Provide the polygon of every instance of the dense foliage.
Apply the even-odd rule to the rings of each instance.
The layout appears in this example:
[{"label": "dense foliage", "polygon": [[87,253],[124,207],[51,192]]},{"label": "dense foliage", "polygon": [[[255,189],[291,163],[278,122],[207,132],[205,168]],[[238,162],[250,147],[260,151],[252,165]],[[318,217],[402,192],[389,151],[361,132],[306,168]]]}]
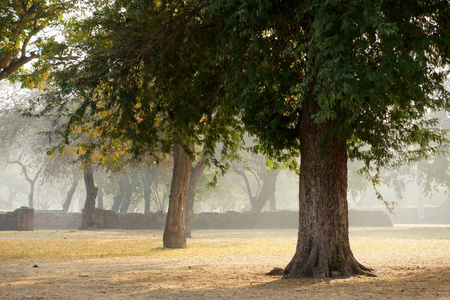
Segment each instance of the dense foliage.
[{"label": "dense foliage", "polygon": [[[227,78],[228,95],[242,110],[242,118],[250,132],[260,137],[265,148],[279,155],[279,149],[298,149],[298,128],[302,117],[312,117],[318,123],[327,123],[329,128],[327,139],[337,136],[348,143],[349,157],[365,161],[368,168],[372,168],[371,162],[378,166],[394,165],[418,159],[445,149],[444,132],[436,128],[437,119],[426,119],[427,112],[441,109],[448,110],[450,104],[449,91],[444,89],[443,83],[447,77],[450,52],[449,1],[288,1],[212,1],[210,9],[223,17],[225,37],[223,44],[230,56]],[[302,105],[307,101],[315,101],[316,108],[312,115],[302,115]]]}]

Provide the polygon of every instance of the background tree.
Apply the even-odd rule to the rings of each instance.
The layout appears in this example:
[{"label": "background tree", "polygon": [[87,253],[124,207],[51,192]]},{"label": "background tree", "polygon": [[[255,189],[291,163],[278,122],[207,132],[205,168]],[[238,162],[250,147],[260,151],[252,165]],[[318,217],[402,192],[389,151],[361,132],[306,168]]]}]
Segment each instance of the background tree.
[{"label": "background tree", "polygon": [[[187,155],[191,160],[195,145],[201,145],[206,152],[212,153],[216,143],[222,139],[224,143],[223,152],[228,152],[230,141],[237,138],[239,131],[231,125],[238,123],[224,106],[219,105],[221,98],[219,85],[223,67],[217,63],[215,53],[217,47],[208,43],[211,38],[217,36],[217,29],[206,24],[214,21],[195,18],[201,7],[195,2],[186,3],[175,1],[163,5],[159,3],[129,3],[125,1],[107,2],[95,2],[94,14],[72,30],[73,37],[82,32],[90,32],[90,38],[84,41],[76,40],[78,47],[86,55],[79,62],[66,65],[55,78],[59,87],[47,99],[46,111],[67,107],[67,96],[74,93],[81,102],[72,112],[67,110],[69,121],[63,125],[61,132],[70,133],[75,126],[85,126],[86,122],[94,124],[100,137],[118,139],[129,141],[130,151],[136,158],[144,154],[157,156],[161,153],[174,153],[174,170],[189,170],[191,165],[179,166],[188,163]],[[173,173],[164,246],[171,248],[185,246],[184,212],[188,182],[190,170],[182,174]],[[198,30],[192,31],[195,26]]]},{"label": "background tree", "polygon": [[32,208],[36,207],[34,201],[36,183],[44,180],[43,173],[51,169],[51,164],[50,159],[46,156],[45,151],[49,144],[46,138],[39,133],[49,126],[51,120],[47,119],[42,119],[36,122],[22,116],[18,110],[26,107],[28,100],[32,97],[36,97],[37,92],[28,90],[20,90],[17,85],[10,84],[2,82],[1,87],[4,92],[1,101],[2,106],[0,120],[1,125],[0,136],[0,148],[2,152],[2,159],[9,164],[14,164],[18,166],[22,174],[29,185],[28,201],[27,205]]},{"label": "background tree", "polygon": [[[252,212],[261,212],[265,205],[269,202],[270,210],[272,211],[276,210],[276,200],[275,195],[277,178],[280,172],[280,169],[272,170],[270,172],[265,163],[265,157],[260,154],[252,154],[248,153],[241,156],[243,160],[239,163],[236,162],[231,165],[231,170],[243,178],[245,185],[241,187],[247,194],[249,198]],[[256,184],[256,188],[251,186],[252,177]]]},{"label": "background tree", "polygon": [[62,210],[65,214],[66,213],[69,211],[70,206],[72,202],[73,196],[74,195],[80,179],[81,179],[81,172],[77,171],[79,170],[74,169],[72,173],[72,183],[66,194],[66,198],[62,206]]},{"label": "background tree", "polygon": [[187,196],[185,214],[185,229],[187,238],[192,238],[192,228],[193,216],[194,208],[195,196],[197,192],[197,187],[201,177],[206,167],[207,167],[206,162],[208,158],[208,155],[202,155],[199,161],[194,164],[191,168],[191,172],[190,177]]}]

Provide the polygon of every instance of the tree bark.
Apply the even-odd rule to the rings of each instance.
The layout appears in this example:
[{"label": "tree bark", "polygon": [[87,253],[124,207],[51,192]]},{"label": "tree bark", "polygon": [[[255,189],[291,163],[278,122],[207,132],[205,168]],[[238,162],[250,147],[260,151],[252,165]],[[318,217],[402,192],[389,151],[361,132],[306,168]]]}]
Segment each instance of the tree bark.
[{"label": "tree bark", "polygon": [[83,219],[82,220],[82,224],[79,230],[86,230],[99,228],[99,224],[95,221],[95,201],[98,193],[98,189],[95,185],[94,181],[92,163],[91,161],[85,161],[83,165],[84,165],[84,180],[86,188],[86,199],[85,204],[82,215]]},{"label": "tree bark", "polygon": [[163,236],[163,247],[168,248],[186,248],[185,215],[186,201],[192,165],[190,156],[181,145],[175,144],[174,147],[174,163],[171,189],[169,199],[169,206],[165,228]]},{"label": "tree bark", "polygon": [[192,232],[192,224],[193,210],[198,182],[206,167],[205,161],[207,156],[203,155],[202,159],[192,168],[189,183],[186,206],[186,214],[185,219],[186,235],[187,239],[192,237],[191,230]]},{"label": "tree bark", "polygon": [[315,123],[310,117],[312,113],[312,105],[305,103],[303,108],[300,126],[301,157],[299,199],[299,227],[297,247],[294,256],[283,272],[285,277],[309,277],[313,276],[321,278],[340,275],[347,276],[359,274],[369,274],[370,270],[357,262],[350,248],[348,233],[347,175],[347,153],[345,141],[334,138],[324,146],[321,143],[325,133],[324,125]]}]

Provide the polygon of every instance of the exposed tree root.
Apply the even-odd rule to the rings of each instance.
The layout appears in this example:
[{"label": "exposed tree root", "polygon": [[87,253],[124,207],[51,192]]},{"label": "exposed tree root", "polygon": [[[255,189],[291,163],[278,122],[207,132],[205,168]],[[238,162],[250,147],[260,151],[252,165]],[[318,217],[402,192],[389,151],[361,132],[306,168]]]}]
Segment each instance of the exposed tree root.
[{"label": "exposed tree root", "polygon": [[275,276],[279,275],[283,275],[284,270],[282,268],[278,267],[274,268],[269,272],[264,274],[266,275]]},{"label": "exposed tree root", "polygon": [[344,246],[340,245],[336,247],[334,252],[326,251],[327,247],[323,245],[320,247],[316,245],[311,247],[304,247],[298,251],[296,253],[291,261],[286,267],[283,272],[283,278],[288,278],[292,277],[296,278],[309,277],[324,278],[341,276],[346,277],[362,275],[362,276],[377,277],[372,271],[372,269],[366,267],[358,262],[354,257],[348,245]]}]

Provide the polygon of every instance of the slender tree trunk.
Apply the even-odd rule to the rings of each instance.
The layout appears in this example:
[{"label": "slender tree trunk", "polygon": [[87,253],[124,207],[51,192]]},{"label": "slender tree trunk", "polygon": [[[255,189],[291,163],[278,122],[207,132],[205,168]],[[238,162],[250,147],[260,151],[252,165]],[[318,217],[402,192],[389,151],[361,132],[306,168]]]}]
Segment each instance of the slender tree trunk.
[{"label": "slender tree trunk", "polygon": [[274,202],[275,200],[276,182],[280,170],[275,170],[265,175],[262,179],[262,185],[260,193],[257,196],[252,203],[252,212],[261,212],[264,207],[272,196]]},{"label": "slender tree trunk", "polygon": [[28,207],[30,208],[34,208],[34,195],[35,185],[35,181],[31,181],[30,184],[30,191],[28,199]]},{"label": "slender tree trunk", "polygon": [[120,208],[124,199],[124,182],[122,174],[118,179],[117,182],[118,188],[117,192],[113,198],[113,204],[111,210],[119,214]]},{"label": "slender tree trunk", "polygon": [[202,157],[201,161],[196,164],[194,168],[192,168],[189,182],[189,186],[186,205],[186,217],[185,215],[186,237],[191,238],[193,210],[198,182],[206,167],[205,161],[206,157]]},{"label": "slender tree trunk", "polygon": [[65,213],[67,213],[71,204],[73,197],[74,194],[78,185],[79,180],[77,177],[72,183],[72,185],[68,192],[67,193],[65,202],[64,202],[62,211]]},{"label": "slender tree trunk", "polygon": [[127,213],[130,205],[131,205],[132,192],[133,192],[132,188],[132,184],[130,183],[130,179],[124,176],[123,179],[123,184],[122,188],[123,188],[122,192],[123,194],[123,198],[122,203],[120,207],[120,213]]},{"label": "slender tree trunk", "polygon": [[103,190],[101,186],[96,186],[98,187],[97,206],[100,209],[104,209],[103,192]]},{"label": "slender tree trunk", "polygon": [[311,105],[305,103],[304,112],[300,126],[301,155],[299,201],[299,229],[297,246],[295,254],[291,261],[284,270],[284,277],[307,277],[314,276],[319,278],[342,275],[347,276],[357,274],[370,274],[368,269],[357,262],[350,248],[348,233],[347,175],[347,152],[345,142],[335,139],[321,148],[321,141],[325,134],[323,126],[314,122],[310,117],[312,113]]},{"label": "slender tree trunk", "polygon": [[8,163],[13,163],[17,164],[21,167],[26,180],[29,182],[30,186],[30,192],[28,196],[28,207],[30,208],[34,208],[34,196],[35,184],[38,178],[40,173],[44,168],[44,164],[43,163],[37,172],[34,177],[34,179],[31,179],[28,174],[28,172],[25,165],[19,161],[18,160],[16,161],[8,161]]},{"label": "slender tree trunk", "polygon": [[95,221],[95,201],[98,193],[98,189],[95,185],[94,181],[92,163],[91,161],[85,161],[84,164],[84,180],[86,188],[86,198],[85,205],[83,211],[82,218],[82,224],[79,230],[86,230],[99,228],[99,224]]},{"label": "slender tree trunk", "polygon": [[117,213],[118,213],[123,199],[123,196],[121,191],[117,191],[119,192],[113,197],[113,204],[111,208],[111,210]]},{"label": "slender tree trunk", "polygon": [[171,189],[169,199],[169,206],[165,228],[163,236],[163,246],[166,248],[186,248],[185,216],[185,209],[191,171],[192,165],[190,156],[180,145],[176,144],[174,146],[174,164]]},{"label": "slender tree trunk", "polygon": [[151,188],[149,182],[150,181],[149,170],[146,170],[144,175],[143,173],[142,177],[144,202],[144,213],[149,213],[150,211],[150,200]]}]

